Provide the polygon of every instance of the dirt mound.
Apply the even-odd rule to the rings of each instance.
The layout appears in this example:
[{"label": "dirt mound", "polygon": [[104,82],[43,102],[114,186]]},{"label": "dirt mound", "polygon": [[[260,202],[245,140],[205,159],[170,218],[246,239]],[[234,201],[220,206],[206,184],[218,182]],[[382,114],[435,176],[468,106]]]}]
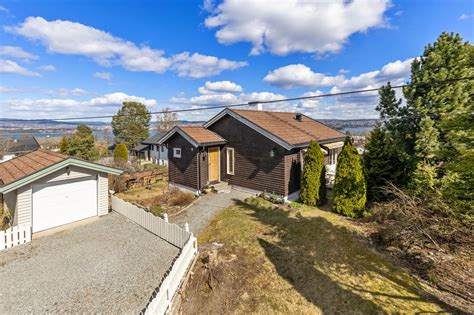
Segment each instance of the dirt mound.
[{"label": "dirt mound", "polygon": [[232,313],[236,308],[240,299],[248,299],[249,295],[244,290],[247,280],[253,278],[257,271],[249,268],[243,260],[239,259],[239,255],[235,250],[229,251],[222,243],[201,244],[199,250],[200,250],[199,257],[185,291],[180,309],[180,313],[185,314],[215,314]]}]

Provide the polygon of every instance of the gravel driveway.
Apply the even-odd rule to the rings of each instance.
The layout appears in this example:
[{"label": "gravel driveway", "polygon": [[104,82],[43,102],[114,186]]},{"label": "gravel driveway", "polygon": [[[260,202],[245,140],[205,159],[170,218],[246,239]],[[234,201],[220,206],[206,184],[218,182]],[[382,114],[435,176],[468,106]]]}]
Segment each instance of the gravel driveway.
[{"label": "gravel driveway", "polygon": [[190,227],[190,231],[197,235],[208,225],[210,221],[219,210],[226,208],[234,204],[236,200],[242,200],[253,195],[249,193],[232,189],[229,193],[210,194],[201,196],[192,206],[182,213],[169,219],[170,223],[174,223],[183,226],[187,221]]},{"label": "gravel driveway", "polygon": [[21,313],[137,313],[145,307],[154,289],[159,286],[162,277],[178,253],[178,249],[116,213],[110,213],[96,221],[51,235],[36,239],[29,243],[0,253],[0,277],[1,281],[0,300],[0,314]]}]

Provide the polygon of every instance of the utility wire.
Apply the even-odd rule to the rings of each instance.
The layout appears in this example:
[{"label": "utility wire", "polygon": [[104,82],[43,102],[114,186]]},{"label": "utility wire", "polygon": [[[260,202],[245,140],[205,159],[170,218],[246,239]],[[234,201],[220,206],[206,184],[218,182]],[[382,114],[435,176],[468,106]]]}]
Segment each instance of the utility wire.
[{"label": "utility wire", "polygon": [[[244,103],[225,105],[204,106],[199,108],[191,108],[163,111],[149,112],[151,113],[135,114],[107,115],[99,116],[77,117],[42,119],[43,120],[65,121],[72,120],[99,119],[110,118],[117,116],[138,116],[150,114],[154,115],[154,114],[177,113],[197,111],[217,109],[248,106],[255,106],[258,104],[265,104],[285,102],[298,100],[317,99],[315,98],[331,97],[355,94],[378,91],[382,89],[382,87],[367,89],[333,93],[321,94],[310,96],[306,96],[264,101],[252,101]],[[427,82],[422,82],[415,84],[403,84],[390,87],[396,89],[403,88],[409,86],[426,86],[442,84],[447,84],[456,82],[473,80],[474,77],[465,77],[461,78],[458,78]]]}]

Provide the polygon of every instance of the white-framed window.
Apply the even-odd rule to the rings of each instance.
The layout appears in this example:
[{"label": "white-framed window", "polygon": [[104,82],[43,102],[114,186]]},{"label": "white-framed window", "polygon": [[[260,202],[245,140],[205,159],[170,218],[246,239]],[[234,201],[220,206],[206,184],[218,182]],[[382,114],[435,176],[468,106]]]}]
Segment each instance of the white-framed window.
[{"label": "white-framed window", "polygon": [[173,157],[177,158],[181,158],[181,148],[173,148]]},{"label": "white-framed window", "polygon": [[234,175],[235,158],[234,153],[234,148],[226,148],[226,158],[227,164],[226,162],[227,170],[227,174],[232,175]]}]

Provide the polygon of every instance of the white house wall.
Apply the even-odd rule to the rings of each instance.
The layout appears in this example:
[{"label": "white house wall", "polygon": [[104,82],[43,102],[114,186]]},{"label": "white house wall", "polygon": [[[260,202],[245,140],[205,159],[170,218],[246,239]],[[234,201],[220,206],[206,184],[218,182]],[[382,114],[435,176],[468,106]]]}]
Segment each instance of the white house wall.
[{"label": "white house wall", "polygon": [[17,196],[17,221],[18,225],[26,224],[27,225],[31,225],[32,223],[31,208],[32,210],[32,193],[31,184],[20,187],[17,191],[18,195]]},{"label": "white house wall", "polygon": [[108,174],[104,173],[100,173],[98,177],[98,215],[101,216],[107,214],[109,210],[108,188]]}]

